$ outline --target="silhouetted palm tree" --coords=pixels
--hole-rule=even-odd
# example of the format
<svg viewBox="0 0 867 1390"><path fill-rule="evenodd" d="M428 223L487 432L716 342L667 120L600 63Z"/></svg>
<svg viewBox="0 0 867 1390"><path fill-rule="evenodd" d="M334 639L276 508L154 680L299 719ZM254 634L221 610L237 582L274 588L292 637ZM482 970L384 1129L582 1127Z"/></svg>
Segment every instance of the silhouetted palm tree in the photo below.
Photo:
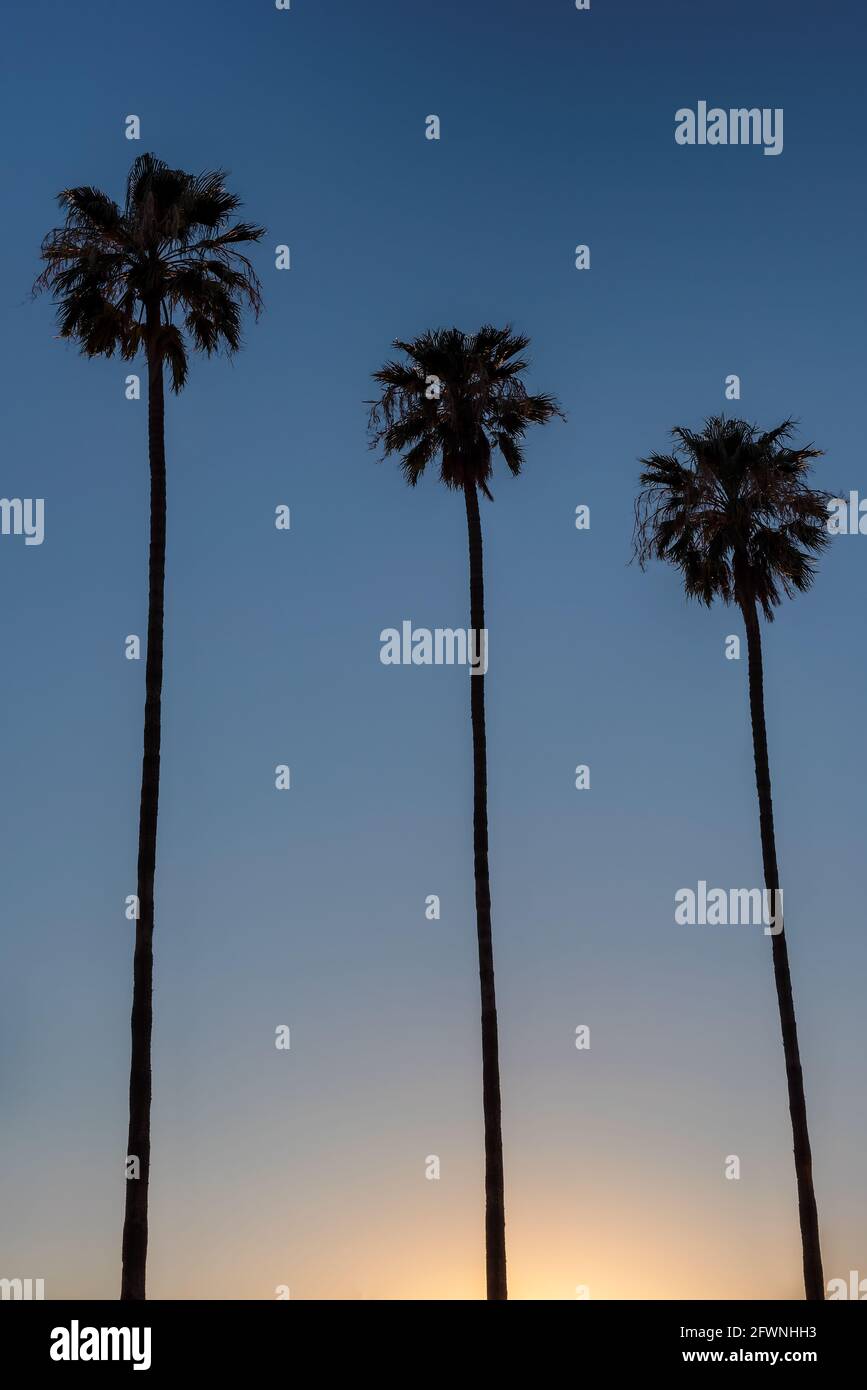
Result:
<svg viewBox="0 0 867 1390"><path fill-rule="evenodd" d="M139 914L136 929L131 1035L128 1154L139 1158L140 1177L126 1181L121 1300L145 1299L150 1145L152 998L155 863L159 791L166 523L166 476L164 438L164 366L168 368L173 391L180 392L188 374L188 343L209 355L222 348L232 354L240 345L241 311L246 304L258 315L261 303L259 282L249 261L239 248L259 240L265 229L231 219L241 200L226 189L224 172L214 171L195 176L172 168L148 153L136 159L129 174L124 208L93 186L64 189L58 199L66 223L45 236L41 253L46 265L34 288L52 293L61 337L77 341L84 355L131 358L144 351L148 372L148 440L151 489L146 689L137 879Z"/></svg>
<svg viewBox="0 0 867 1390"><path fill-rule="evenodd" d="M407 483L415 487L427 464L438 458L442 483L464 494L469 537L470 621L479 652L485 627L482 540L478 491L491 500L492 453L498 449L512 474L518 475L524 462L523 441L528 425L546 423L561 412L553 396L528 394L521 378L529 363L521 356L530 340L505 328L483 327L473 336L454 329L431 331L410 342L397 341L392 345L405 354L406 362L390 361L373 376L383 391L371 412L372 443L388 455L397 454ZM488 842L484 673L471 673L470 683L474 768L474 870L480 982L486 1181L486 1255L488 1300L507 1298L502 1135L497 1019L492 945Z"/></svg>
<svg viewBox="0 0 867 1390"><path fill-rule="evenodd" d="M811 447L793 447L793 422L787 421L765 434L746 422L713 417L698 434L682 428L674 429L675 452L642 459L641 490L636 505L635 552L642 566L652 557L669 562L681 572L687 596L710 606L716 598L741 608L747 635L749 691L765 885L775 905L779 885L763 695L762 647L759 608L769 622L782 598L810 588L815 574L814 557L828 544L828 494L812 488L807 481L812 461L822 453ZM786 1068L798 1195L806 1298L823 1300L824 1285L805 1100L785 930L772 935L772 954Z"/></svg>

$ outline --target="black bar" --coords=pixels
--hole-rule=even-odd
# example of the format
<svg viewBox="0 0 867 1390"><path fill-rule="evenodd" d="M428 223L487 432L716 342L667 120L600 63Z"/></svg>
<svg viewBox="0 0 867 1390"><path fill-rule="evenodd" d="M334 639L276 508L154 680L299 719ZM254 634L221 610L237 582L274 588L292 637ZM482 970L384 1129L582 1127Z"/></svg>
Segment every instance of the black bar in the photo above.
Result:
<svg viewBox="0 0 867 1390"><path fill-rule="evenodd" d="M471 1334L485 1330L485 1364L499 1360L514 1370L516 1356L530 1356L538 1368L561 1361L558 1375L533 1374L534 1384L596 1370L642 1370L652 1372L717 1364L725 1367L802 1365L824 1374L857 1363L866 1327L860 1312L841 1302L576 1302L567 1309L555 1303L539 1325L539 1304L519 1302L495 1312L489 1303L477 1309L481 1323L455 1302L366 1303L361 1318L354 1303L298 1301L149 1302L138 1305L91 1301L18 1302L3 1309L0 1325L5 1363L17 1362L23 1372L46 1372L62 1377L99 1373L153 1375L181 1372L230 1376L270 1370L305 1384L343 1368L355 1379L386 1372L391 1365L398 1380L427 1382L439 1366L451 1377L477 1355ZM83 1359L94 1348L110 1358L115 1349L129 1359ZM126 1329L126 1335L95 1337L89 1329ZM79 1359L52 1359L52 1349L70 1354L77 1348ZM417 1355L406 1361L406 1338L416 1344ZM489 1318L496 1318L496 1338L491 1342Z"/></svg>

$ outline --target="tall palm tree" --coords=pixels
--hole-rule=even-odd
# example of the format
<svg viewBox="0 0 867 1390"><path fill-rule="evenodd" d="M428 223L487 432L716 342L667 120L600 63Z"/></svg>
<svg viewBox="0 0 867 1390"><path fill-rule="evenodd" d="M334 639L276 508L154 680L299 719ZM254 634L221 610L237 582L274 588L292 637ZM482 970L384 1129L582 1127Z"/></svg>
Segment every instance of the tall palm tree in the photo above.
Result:
<svg viewBox="0 0 867 1390"><path fill-rule="evenodd" d="M134 951L128 1154L139 1160L139 1177L127 1180L123 1238L121 1300L143 1300L146 1296L150 1146L152 1000L154 892L160 763L166 527L166 471L164 437L164 368L168 369L172 390L180 392L187 378L189 345L210 355L221 348L232 354L240 347L242 308L248 305L257 316L261 305L259 281L241 248L259 240L265 229L232 218L241 200L226 189L222 170L190 175L145 153L131 166L123 208L94 186L67 188L57 197L66 221L45 236L41 253L45 266L34 288L52 293L61 337L76 341L86 357L118 355L128 361L143 351L148 373L148 442L150 477L150 531L146 687L137 874L138 916Z"/></svg>
<svg viewBox="0 0 867 1390"><path fill-rule="evenodd" d="M372 444L387 455L398 455L405 480L414 487L429 463L438 458L441 482L464 495L469 539L470 621L479 652L485 627L482 540L479 492L491 501L492 456L497 448L515 477L524 463L523 439L529 424L544 424L562 413L552 395L529 395L521 378L529 363L522 355L530 340L508 328L485 326L470 336L455 328L428 332L408 343L397 339L392 345L406 356L404 361L390 361L373 376L383 392L371 409ZM497 1017L492 943L488 837L484 672L473 672L470 681L474 782L474 873L480 983L485 1154L487 1298L493 1301L507 1299L503 1163Z"/></svg>
<svg viewBox="0 0 867 1390"><path fill-rule="evenodd" d="M642 460L641 489L636 505L635 552L643 568L651 557L669 562L680 571L687 596L710 606L716 598L740 608L747 636L749 693L765 887L774 904L778 903L779 884L763 694L763 668L760 611L769 622L782 598L809 589L815 576L815 558L827 544L829 494L812 488L808 480L812 460L822 456L819 449L793 446L794 426L788 420L765 433L744 421L709 418L700 434L676 427L673 454L653 454ZM823 1300L824 1284L804 1091L785 929L778 917L772 937L772 956L784 1051L796 1173L806 1299Z"/></svg>

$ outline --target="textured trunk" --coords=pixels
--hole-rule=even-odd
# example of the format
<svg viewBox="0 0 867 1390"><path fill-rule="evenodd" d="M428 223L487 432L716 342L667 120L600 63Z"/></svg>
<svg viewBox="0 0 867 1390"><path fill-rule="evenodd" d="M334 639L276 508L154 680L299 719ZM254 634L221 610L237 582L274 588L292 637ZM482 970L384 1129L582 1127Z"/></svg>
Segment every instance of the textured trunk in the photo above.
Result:
<svg viewBox="0 0 867 1390"><path fill-rule="evenodd" d="M805 1098L786 940L784 929L772 937L773 962L785 1060L797 1184L806 1299L823 1300L825 1295ZM748 646L749 688L765 884L772 896L779 888L773 819L772 797L764 711L761 629L755 600L751 598L741 603L745 621Z"/></svg>
<svg viewBox="0 0 867 1390"><path fill-rule="evenodd" d="M474 778L474 872L481 1000L481 1020L485 1149L487 1299L492 1300L507 1299L503 1162L497 1020L492 942L488 846L486 741L483 674L470 674L470 682ZM469 540L471 628L480 635L485 626L484 609L482 536L477 489L474 484L465 484L465 494ZM476 636L476 650L481 651L481 636Z"/></svg>
<svg viewBox="0 0 867 1390"><path fill-rule="evenodd" d="M137 879L139 914L136 927L131 1025L128 1156L139 1158L139 1178L127 1178L123 1236L121 1300L144 1300L146 1296L146 1267L148 1236L148 1202L150 1146L152 997L155 866L160 766L166 524L166 490L163 365L153 341L161 317L158 303L147 310L148 352L148 436L150 479L150 530L148 620L145 682L146 686Z"/></svg>

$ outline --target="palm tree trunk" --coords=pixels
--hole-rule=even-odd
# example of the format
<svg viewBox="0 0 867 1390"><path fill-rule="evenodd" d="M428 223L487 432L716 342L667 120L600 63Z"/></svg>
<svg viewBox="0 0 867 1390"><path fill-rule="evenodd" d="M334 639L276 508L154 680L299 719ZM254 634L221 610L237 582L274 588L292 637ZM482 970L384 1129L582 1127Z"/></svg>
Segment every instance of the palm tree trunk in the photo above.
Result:
<svg viewBox="0 0 867 1390"><path fill-rule="evenodd" d="M150 1148L151 1062L154 890L160 763L166 527L166 487L163 364L154 342L161 317L158 303L147 310L148 362L148 438L150 477L150 531L148 619L145 685L146 689L138 851L137 888L139 915L136 925L131 1032L128 1155L139 1158L139 1177L127 1177L123 1236L121 1300L144 1300L146 1296L146 1267L148 1236L148 1199Z"/></svg>
<svg viewBox="0 0 867 1390"><path fill-rule="evenodd" d="M485 729L484 674L470 674L474 778L474 873L481 998L484 1133L485 1137L486 1245L487 1300L507 1299L503 1162L497 1016L493 960L488 845L486 735ZM471 627L476 635L477 651L481 651L481 634L485 628L482 537L477 489L473 482L464 485L469 540Z"/></svg>
<svg viewBox="0 0 867 1390"><path fill-rule="evenodd" d="M806 1300L824 1300L824 1284L806 1107L786 939L784 929L772 937L773 963L784 1051L797 1183ZM761 629L755 600L752 596L741 603L747 632L750 703L765 885L775 904L779 881L775 842L770 774L764 710Z"/></svg>

